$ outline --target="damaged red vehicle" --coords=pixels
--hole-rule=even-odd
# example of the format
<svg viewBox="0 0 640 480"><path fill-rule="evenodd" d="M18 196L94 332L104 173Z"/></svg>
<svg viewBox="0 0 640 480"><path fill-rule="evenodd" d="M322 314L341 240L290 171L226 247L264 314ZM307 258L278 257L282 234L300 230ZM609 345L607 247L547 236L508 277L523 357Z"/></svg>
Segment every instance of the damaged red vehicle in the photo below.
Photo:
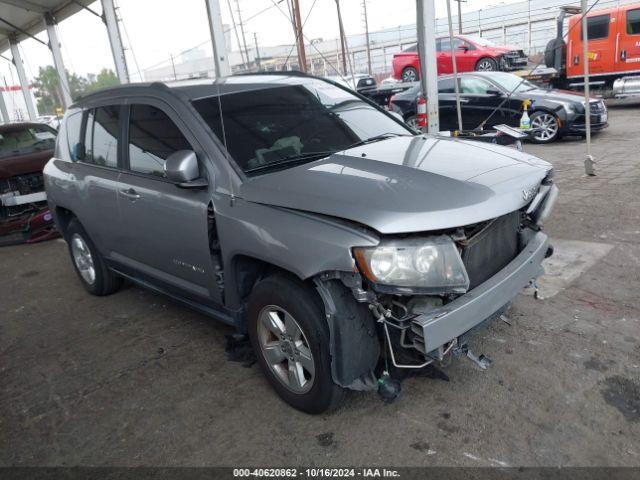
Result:
<svg viewBox="0 0 640 480"><path fill-rule="evenodd" d="M11 123L0 125L0 246L21 243L33 243L54 238L59 235L55 228L53 218L48 208L44 189L42 169L52 156L56 138L56 131L46 125L35 123Z"/></svg>

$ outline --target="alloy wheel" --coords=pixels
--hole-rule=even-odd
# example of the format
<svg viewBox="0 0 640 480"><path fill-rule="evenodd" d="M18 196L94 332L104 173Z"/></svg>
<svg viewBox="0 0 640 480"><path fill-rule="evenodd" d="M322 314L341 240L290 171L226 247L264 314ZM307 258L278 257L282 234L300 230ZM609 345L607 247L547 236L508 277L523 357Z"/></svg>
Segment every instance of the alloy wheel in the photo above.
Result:
<svg viewBox="0 0 640 480"><path fill-rule="evenodd" d="M409 68L402 72L402 81L405 82L413 82L417 81L417 73L413 68Z"/></svg>
<svg viewBox="0 0 640 480"><path fill-rule="evenodd" d="M86 283L90 285L94 284L96 277L96 272L92 255L87 244L79 234L74 234L71 239L71 249L74 262L81 276Z"/></svg>
<svg viewBox="0 0 640 480"><path fill-rule="evenodd" d="M476 71L491 71L495 70L494 63L492 60L488 59L482 59L477 65Z"/></svg>
<svg viewBox="0 0 640 480"><path fill-rule="evenodd" d="M543 113L533 118L531 122L531 127L540 130L534 134L534 139L543 142L551 141L557 135L559 126L557 120L554 115L547 113Z"/></svg>
<svg viewBox="0 0 640 480"><path fill-rule="evenodd" d="M295 393L300 394L308 392L313 386L315 375L315 364L311 348L301 327L291 314L278 306L270 305L262 309L258 317L257 333L261 352L268 366L278 380L287 388Z"/></svg>

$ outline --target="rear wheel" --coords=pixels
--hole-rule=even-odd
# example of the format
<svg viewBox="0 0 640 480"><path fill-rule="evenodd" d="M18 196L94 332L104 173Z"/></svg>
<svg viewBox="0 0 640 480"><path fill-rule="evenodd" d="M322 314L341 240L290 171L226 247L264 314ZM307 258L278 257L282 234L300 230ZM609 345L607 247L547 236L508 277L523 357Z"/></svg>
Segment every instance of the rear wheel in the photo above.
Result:
<svg viewBox="0 0 640 480"><path fill-rule="evenodd" d="M531 115L531 128L540 130L532 136L532 140L536 143L550 143L556 140L559 136L559 124L557 118L553 114L546 112L536 112Z"/></svg>
<svg viewBox="0 0 640 480"><path fill-rule="evenodd" d="M413 82L418 81L419 77L417 70L413 67L406 67L402 72L401 76L401 80L404 82Z"/></svg>
<svg viewBox="0 0 640 480"><path fill-rule="evenodd" d="M333 382L331 374L331 362L328 326L320 300L311 288L296 280L282 275L274 275L259 282L255 287L250 297L248 311L249 335L259 363L269 382L282 399L294 407L305 412L315 414L336 408L340 403L344 395L344 390Z"/></svg>
<svg viewBox="0 0 640 480"><path fill-rule="evenodd" d="M482 58L476 63L475 70L478 71L496 71L498 66L496 61L494 59L487 57L483 58Z"/></svg>
<svg viewBox="0 0 640 480"><path fill-rule="evenodd" d="M77 274L86 290L93 295L102 296L111 294L118 290L122 283L122 278L117 276L108 269L102 257L89 237L78 221L74 219L69 224L66 231L66 237L71 258Z"/></svg>

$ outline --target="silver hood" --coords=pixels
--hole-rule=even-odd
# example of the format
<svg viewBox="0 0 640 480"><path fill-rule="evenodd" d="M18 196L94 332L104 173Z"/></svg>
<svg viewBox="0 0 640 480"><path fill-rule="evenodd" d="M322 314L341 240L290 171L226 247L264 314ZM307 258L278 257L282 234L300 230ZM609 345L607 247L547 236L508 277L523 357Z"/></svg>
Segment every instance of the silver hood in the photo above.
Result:
<svg viewBox="0 0 640 480"><path fill-rule="evenodd" d="M288 169L248 179L242 184L239 194L247 201L295 209L347 219L366 225L383 234L404 233L444 229L472 224L505 214L525 206L531 199L532 189L536 190L551 168L549 163L515 149L469 141L423 135L392 138L336 153L326 158Z"/></svg>

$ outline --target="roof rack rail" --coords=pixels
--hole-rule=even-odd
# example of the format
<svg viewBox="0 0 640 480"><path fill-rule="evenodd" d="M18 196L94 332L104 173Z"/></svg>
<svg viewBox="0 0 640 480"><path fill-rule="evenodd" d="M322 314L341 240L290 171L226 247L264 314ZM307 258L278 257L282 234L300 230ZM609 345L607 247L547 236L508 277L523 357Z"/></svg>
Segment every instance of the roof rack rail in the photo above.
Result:
<svg viewBox="0 0 640 480"><path fill-rule="evenodd" d="M316 76L297 70L293 70L289 71L284 70L280 71L271 71L245 72L235 73L230 76L239 76L260 75L288 75L293 76L312 77Z"/></svg>

